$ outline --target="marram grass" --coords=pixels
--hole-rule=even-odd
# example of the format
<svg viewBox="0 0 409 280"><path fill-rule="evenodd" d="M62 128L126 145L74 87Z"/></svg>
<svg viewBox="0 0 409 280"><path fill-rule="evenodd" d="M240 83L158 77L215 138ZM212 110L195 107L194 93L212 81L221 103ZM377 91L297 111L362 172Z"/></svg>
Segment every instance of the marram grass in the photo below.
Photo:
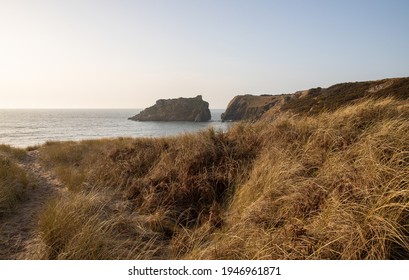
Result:
<svg viewBox="0 0 409 280"><path fill-rule="evenodd" d="M56 259L409 259L409 107L406 101L389 99L368 100L332 111L309 116L284 114L272 121L236 124L226 133L211 129L192 134L170 137L51 143L38 147L44 165L56 174L69 189L68 193L49 202L38 223L39 240L30 258Z"/></svg>

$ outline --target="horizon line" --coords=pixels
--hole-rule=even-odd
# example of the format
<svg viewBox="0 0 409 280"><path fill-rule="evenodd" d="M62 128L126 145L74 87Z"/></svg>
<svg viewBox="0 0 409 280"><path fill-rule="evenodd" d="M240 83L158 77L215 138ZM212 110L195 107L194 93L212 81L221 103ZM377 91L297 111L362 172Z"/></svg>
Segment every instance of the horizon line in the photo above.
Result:
<svg viewBox="0 0 409 280"><path fill-rule="evenodd" d="M132 108L124 107L118 108L98 107L13 107L1 108L0 106L0 110L139 110L144 109L149 107L141 108ZM209 110L224 110L227 108L209 108Z"/></svg>

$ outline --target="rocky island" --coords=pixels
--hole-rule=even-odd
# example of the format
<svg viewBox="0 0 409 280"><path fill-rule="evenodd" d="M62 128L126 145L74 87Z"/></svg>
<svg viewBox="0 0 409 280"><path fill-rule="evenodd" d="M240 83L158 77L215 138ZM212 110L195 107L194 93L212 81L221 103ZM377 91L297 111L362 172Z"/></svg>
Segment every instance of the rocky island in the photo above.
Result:
<svg viewBox="0 0 409 280"><path fill-rule="evenodd" d="M209 108L209 103L203 100L201 95L191 98L164 99L157 100L155 105L152 106L145 109L138 114L128 119L138 121L180 121L203 122L209 121L211 118L211 114Z"/></svg>

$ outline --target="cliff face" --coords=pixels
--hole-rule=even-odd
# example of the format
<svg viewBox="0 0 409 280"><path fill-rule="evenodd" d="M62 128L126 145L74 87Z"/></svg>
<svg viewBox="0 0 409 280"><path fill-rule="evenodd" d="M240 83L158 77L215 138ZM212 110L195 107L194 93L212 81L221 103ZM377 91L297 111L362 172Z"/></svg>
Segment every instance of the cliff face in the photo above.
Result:
<svg viewBox="0 0 409 280"><path fill-rule="evenodd" d="M227 107L226 111L221 115L222 121L227 121L250 120L256 120L260 118L264 113L272 107L282 103L284 99L284 96L260 95L262 96L244 95L238 95L231 100Z"/></svg>
<svg viewBox="0 0 409 280"><path fill-rule="evenodd" d="M183 121L202 122L209 121L211 118L209 107L209 103L203 100L201 94L193 98L162 99L156 101L156 104L152 106L145 109L138 114L128 119L138 121Z"/></svg>
<svg viewBox="0 0 409 280"><path fill-rule="evenodd" d="M233 98L226 110L222 115L222 121L230 121L268 119L275 118L279 113L288 111L297 114L302 114L313 115L325 111L333 111L341 107L351 105L360 100L368 98L382 98L390 96L399 99L409 99L409 78L394 78L375 81L358 82L337 84L327 88L315 88L285 95L265 96L240 95Z"/></svg>

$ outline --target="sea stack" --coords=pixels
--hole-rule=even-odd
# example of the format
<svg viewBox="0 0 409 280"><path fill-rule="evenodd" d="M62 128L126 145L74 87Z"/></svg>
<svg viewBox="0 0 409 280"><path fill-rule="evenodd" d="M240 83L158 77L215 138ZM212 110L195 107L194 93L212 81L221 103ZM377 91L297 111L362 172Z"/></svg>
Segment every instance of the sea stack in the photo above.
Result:
<svg viewBox="0 0 409 280"><path fill-rule="evenodd" d="M155 105L152 106L145 109L138 114L128 119L138 121L180 121L203 122L209 121L211 118L211 114L209 108L209 103L203 100L201 94L193 98L185 98L181 97L176 99L163 99L157 100Z"/></svg>

